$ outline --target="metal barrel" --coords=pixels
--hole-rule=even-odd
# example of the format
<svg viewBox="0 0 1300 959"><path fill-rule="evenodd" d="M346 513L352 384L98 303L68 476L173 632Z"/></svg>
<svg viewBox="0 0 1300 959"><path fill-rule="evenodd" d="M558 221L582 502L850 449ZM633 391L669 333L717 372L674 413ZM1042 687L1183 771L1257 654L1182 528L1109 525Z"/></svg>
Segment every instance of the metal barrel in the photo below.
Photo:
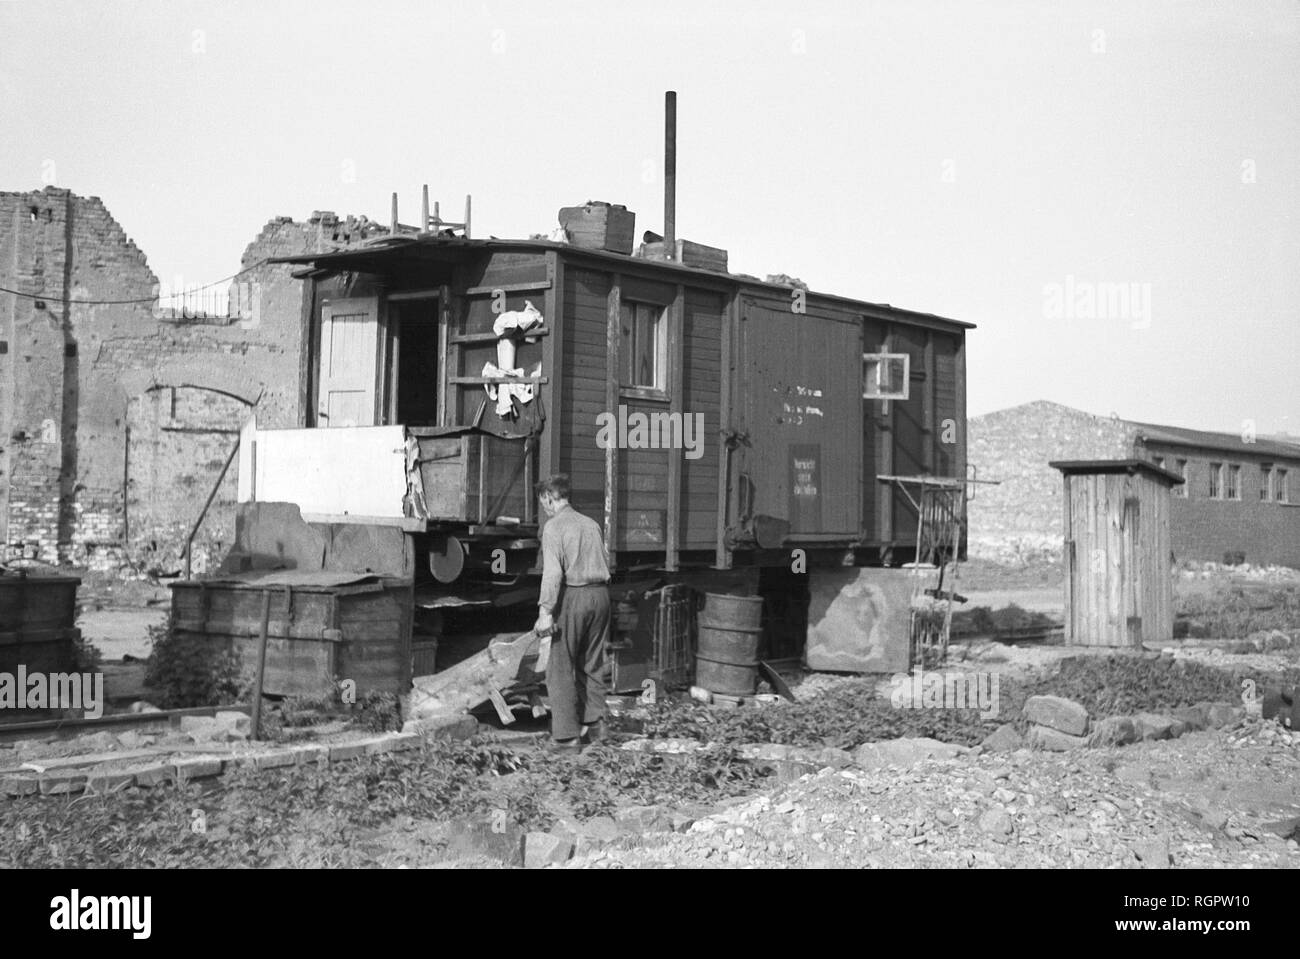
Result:
<svg viewBox="0 0 1300 959"><path fill-rule="evenodd" d="M761 597L707 593L704 607L699 615L696 661L696 685L715 693L734 696L752 696L757 686L757 657L760 638L763 601Z"/></svg>

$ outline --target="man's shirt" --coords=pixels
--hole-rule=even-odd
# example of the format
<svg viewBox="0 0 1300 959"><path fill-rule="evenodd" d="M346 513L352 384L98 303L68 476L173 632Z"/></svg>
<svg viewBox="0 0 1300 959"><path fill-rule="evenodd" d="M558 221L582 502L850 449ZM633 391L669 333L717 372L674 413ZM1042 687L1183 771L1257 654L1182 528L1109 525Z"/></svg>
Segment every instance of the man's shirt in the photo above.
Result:
<svg viewBox="0 0 1300 959"><path fill-rule="evenodd" d="M561 583L574 587L608 582L610 578L600 527L595 521L567 505L543 524L541 536L543 573L538 606L551 612L558 601Z"/></svg>

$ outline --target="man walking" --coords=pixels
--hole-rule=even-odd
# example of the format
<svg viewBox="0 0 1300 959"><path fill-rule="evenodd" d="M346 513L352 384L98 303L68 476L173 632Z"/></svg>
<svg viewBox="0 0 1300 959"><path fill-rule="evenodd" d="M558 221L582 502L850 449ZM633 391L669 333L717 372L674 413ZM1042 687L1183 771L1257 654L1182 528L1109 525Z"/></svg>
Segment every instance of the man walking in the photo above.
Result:
<svg viewBox="0 0 1300 959"><path fill-rule="evenodd" d="M543 570L536 630L544 631L558 624L558 635L553 641L546 675L552 718L552 749L565 752L581 752L584 737L594 742L604 737L605 685L602 674L610 627L609 572L600 528L595 521L573 509L569 502L570 488L568 475L557 474L537 484L538 501L547 517L540 534Z"/></svg>

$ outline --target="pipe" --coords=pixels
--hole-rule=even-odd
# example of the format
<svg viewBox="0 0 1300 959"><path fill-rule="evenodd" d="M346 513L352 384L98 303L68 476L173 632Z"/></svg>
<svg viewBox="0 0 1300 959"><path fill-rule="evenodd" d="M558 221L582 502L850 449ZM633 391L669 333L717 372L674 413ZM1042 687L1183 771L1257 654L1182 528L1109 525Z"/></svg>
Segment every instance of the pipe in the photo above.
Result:
<svg viewBox="0 0 1300 959"><path fill-rule="evenodd" d="M665 258L671 260L676 259L675 206L676 153L676 91L667 91L665 95L665 150L664 173L664 243Z"/></svg>

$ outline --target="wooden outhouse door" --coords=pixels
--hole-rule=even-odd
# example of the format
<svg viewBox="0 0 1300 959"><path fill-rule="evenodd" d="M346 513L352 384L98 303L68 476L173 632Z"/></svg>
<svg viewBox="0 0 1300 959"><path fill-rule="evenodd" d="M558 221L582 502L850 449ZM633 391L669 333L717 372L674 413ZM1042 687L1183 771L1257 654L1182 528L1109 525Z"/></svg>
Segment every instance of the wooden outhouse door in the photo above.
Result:
<svg viewBox="0 0 1300 959"><path fill-rule="evenodd" d="M377 298L355 298L328 302L323 306L318 376L318 425L322 427L377 426L380 327Z"/></svg>

